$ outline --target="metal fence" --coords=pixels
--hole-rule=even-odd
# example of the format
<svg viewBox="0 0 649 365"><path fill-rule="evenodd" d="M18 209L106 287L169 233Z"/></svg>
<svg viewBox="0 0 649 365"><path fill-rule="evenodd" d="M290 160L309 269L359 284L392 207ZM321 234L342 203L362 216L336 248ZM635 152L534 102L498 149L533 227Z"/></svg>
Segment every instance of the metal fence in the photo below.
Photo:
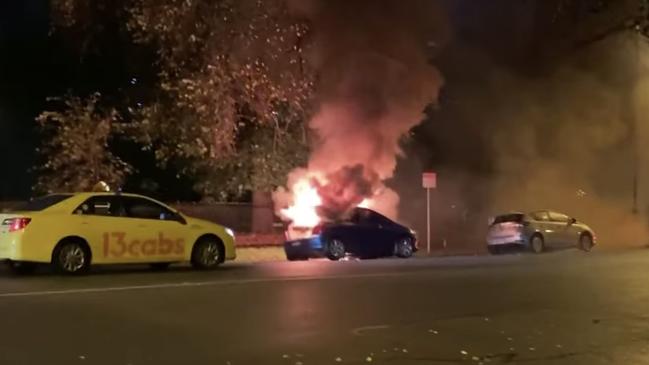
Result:
<svg viewBox="0 0 649 365"><path fill-rule="evenodd" d="M190 216L217 223L231 228L238 232L271 233L281 229L281 223L277 222L272 206L234 203L204 204L191 204L182 203L172 205L180 211Z"/></svg>

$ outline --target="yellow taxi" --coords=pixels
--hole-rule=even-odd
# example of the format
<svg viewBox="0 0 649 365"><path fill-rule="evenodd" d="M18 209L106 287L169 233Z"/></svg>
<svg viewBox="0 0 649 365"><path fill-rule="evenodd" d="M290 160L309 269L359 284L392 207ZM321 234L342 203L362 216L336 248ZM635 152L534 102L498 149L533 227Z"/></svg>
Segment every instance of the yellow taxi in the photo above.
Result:
<svg viewBox="0 0 649 365"><path fill-rule="evenodd" d="M217 224L189 217L162 203L147 197L131 194L95 192L91 193L59 194L48 195L28 202L11 213L0 214L0 260L9 262L15 271L30 271L39 263L51 264L58 272L69 274L85 273L91 265L111 264L149 263L155 268L163 269L175 262L190 262L196 269L212 269L227 260L236 259L233 230Z"/></svg>

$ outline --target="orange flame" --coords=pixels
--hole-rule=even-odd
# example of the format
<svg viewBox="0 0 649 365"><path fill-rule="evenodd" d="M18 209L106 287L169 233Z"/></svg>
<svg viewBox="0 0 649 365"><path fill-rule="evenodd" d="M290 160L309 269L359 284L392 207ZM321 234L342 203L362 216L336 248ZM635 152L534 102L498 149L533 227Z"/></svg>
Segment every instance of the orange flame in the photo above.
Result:
<svg viewBox="0 0 649 365"><path fill-rule="evenodd" d="M292 186L291 189L293 197L293 204L286 208L281 210L281 215L285 218L291 221L293 226L300 227L306 227L311 228L317 226L321 222L316 209L322 202L322 200L318 193L317 189L312 185L308 177L303 177Z"/></svg>
<svg viewBox="0 0 649 365"><path fill-rule="evenodd" d="M292 203L286 208L280 210L280 214L283 219L291 222L291 226L295 228L312 228L316 226L320 223L321 219L317 212L317 208L322 204L322 199L317 190L313 182L316 177L307 175L302 177L290 187L292 199ZM358 206L364 208L371 208L373 201L370 199L364 199Z"/></svg>

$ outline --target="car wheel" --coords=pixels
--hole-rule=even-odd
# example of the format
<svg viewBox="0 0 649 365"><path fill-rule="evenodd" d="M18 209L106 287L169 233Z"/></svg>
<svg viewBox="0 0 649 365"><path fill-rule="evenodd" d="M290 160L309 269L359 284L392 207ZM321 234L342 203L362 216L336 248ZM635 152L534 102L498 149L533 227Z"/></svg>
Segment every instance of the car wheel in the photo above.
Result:
<svg viewBox="0 0 649 365"><path fill-rule="evenodd" d="M395 245L395 249L394 251L396 256L400 258L408 258L412 256L414 251L413 248L411 241L407 238L401 238Z"/></svg>
<svg viewBox="0 0 649 365"><path fill-rule="evenodd" d="M72 275L85 273L89 269L90 263L90 252L86 245L80 241L74 240L64 241L58 245L53 254L52 265L57 272L64 274Z"/></svg>
<svg viewBox="0 0 649 365"><path fill-rule="evenodd" d="M579 243L579 247L582 251L589 252L592 250L593 246L594 246L592 237L588 234L582 234L580 237Z"/></svg>
<svg viewBox="0 0 649 365"><path fill-rule="evenodd" d="M202 270L208 270L216 268L224 259L224 252L223 245L218 240L211 238L202 238L194 246L193 251L192 249L191 263L194 268Z"/></svg>
<svg viewBox="0 0 649 365"><path fill-rule="evenodd" d="M151 263L150 266L154 271L162 271L166 270L170 267L171 263L169 262L159 262L157 263Z"/></svg>
<svg viewBox="0 0 649 365"><path fill-rule="evenodd" d="M9 267L12 273L18 275L27 275L31 274L35 271L37 267L37 263L27 262L12 261L10 262L9 263Z"/></svg>
<svg viewBox="0 0 649 365"><path fill-rule="evenodd" d="M492 255L499 255L501 251L499 247L496 245L488 245L487 248L488 252Z"/></svg>
<svg viewBox="0 0 649 365"><path fill-rule="evenodd" d="M544 240L541 236L537 234L532 237L530 243L530 248L533 253L539 254L543 252L544 252L545 248Z"/></svg>
<svg viewBox="0 0 649 365"><path fill-rule="evenodd" d="M326 253L326 257L331 260L336 261L341 259L345 257L346 251L345 245L342 240L338 239L331 239L327 244Z"/></svg>

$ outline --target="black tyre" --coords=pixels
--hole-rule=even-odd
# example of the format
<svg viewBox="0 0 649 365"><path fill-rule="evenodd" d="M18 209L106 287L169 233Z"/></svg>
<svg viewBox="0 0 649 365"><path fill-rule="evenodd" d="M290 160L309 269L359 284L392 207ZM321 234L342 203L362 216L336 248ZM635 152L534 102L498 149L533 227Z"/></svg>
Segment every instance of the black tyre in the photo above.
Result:
<svg viewBox="0 0 649 365"><path fill-rule="evenodd" d="M496 245L488 245L487 248L488 252L492 255L499 255L501 252L500 248Z"/></svg>
<svg viewBox="0 0 649 365"><path fill-rule="evenodd" d="M171 263L167 262L161 262L157 263L154 263L150 264L151 269L155 271L164 271L168 269L170 267Z"/></svg>
<svg viewBox="0 0 649 365"><path fill-rule="evenodd" d="M538 254L543 253L545 250L545 246L543 237L537 234L532 237L530 243L530 249L533 253Z"/></svg>
<svg viewBox="0 0 649 365"><path fill-rule="evenodd" d="M335 238L328 241L326 246L325 253L326 257L331 260L336 261L344 258L346 254L346 249L345 245L342 240L338 239L339 238Z"/></svg>
<svg viewBox="0 0 649 365"><path fill-rule="evenodd" d="M580 236L579 245L579 249L580 249L585 252L590 252L592 249L594 245L593 239L591 235L586 233Z"/></svg>
<svg viewBox="0 0 649 365"><path fill-rule="evenodd" d="M22 262L13 261L9 262L9 267L12 273L16 275L28 275L34 273L37 268L37 264L36 263L28 262Z"/></svg>
<svg viewBox="0 0 649 365"><path fill-rule="evenodd" d="M52 264L54 270L60 273L68 275L76 275L86 273L90 267L91 259L91 254L85 242L78 240L66 240L57 245L53 253Z"/></svg>
<svg viewBox="0 0 649 365"><path fill-rule="evenodd" d="M400 258L410 258L413 254L414 253L414 249L411 240L408 238L400 238L395 244L394 253L395 251L395 256L396 256Z"/></svg>
<svg viewBox="0 0 649 365"><path fill-rule="evenodd" d="M191 258L191 263L194 268L201 270L210 270L216 268L224 261L225 255L223 244L219 240L212 238L201 238L193 247Z"/></svg>

